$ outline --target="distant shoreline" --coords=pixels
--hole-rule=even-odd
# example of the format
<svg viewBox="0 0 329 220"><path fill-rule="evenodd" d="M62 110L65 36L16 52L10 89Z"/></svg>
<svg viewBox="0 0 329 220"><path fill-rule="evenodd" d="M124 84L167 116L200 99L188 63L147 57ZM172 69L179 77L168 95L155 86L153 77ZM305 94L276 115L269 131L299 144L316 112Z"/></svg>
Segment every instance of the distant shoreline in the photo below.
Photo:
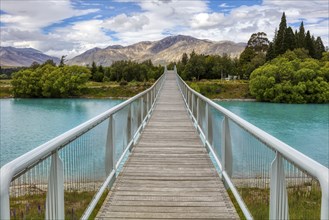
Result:
<svg viewBox="0 0 329 220"><path fill-rule="evenodd" d="M229 99L222 99L216 98L211 100L218 101L236 101L251 102L255 102L257 101L256 99L244 98L246 99L241 98L233 99L235 98Z"/></svg>

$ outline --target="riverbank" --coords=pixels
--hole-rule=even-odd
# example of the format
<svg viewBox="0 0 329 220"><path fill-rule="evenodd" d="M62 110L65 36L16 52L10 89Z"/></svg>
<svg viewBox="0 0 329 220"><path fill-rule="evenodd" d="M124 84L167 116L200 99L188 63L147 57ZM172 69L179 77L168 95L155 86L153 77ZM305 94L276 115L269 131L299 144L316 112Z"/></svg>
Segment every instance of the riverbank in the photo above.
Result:
<svg viewBox="0 0 329 220"><path fill-rule="evenodd" d="M255 101L254 97L251 96L249 92L249 81L245 80L228 80L230 81L222 80L202 80L198 81L192 81L194 82L188 81L187 83L191 88L205 96L209 98L214 100L225 101L232 101L230 100L239 101Z"/></svg>
<svg viewBox="0 0 329 220"><path fill-rule="evenodd" d="M222 101L254 101L253 97L249 93L249 85L248 81L236 80L232 81L210 80L203 80L195 82L187 82L191 87L202 94L211 99ZM140 82L133 81L126 84L121 84L117 82L95 82L89 81L84 89L81 92L83 93L78 97L72 97L75 98L108 98L123 99L131 97L145 90L153 85L154 81ZM14 98L11 90L11 80L0 80L0 98Z"/></svg>
<svg viewBox="0 0 329 220"><path fill-rule="evenodd" d="M153 81L142 82L138 82L134 81L130 82L125 85L123 85L117 82L95 82L89 81L86 85L86 87L81 91L81 95L77 97L70 97L73 98L98 98L96 99L102 98L125 99L131 97L143 91L153 85ZM0 80L0 98L4 99L7 98L13 98L14 96L12 90L11 80Z"/></svg>

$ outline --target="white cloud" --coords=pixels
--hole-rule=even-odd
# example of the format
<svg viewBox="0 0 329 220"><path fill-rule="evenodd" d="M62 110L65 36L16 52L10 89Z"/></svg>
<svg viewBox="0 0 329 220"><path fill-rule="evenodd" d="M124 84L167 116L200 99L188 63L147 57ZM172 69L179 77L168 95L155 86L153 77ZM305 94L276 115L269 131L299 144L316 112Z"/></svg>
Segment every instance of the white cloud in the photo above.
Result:
<svg viewBox="0 0 329 220"><path fill-rule="evenodd" d="M104 21L103 27L116 32L135 31L139 31L143 29L143 26L148 25L149 21L148 17L142 14L138 15L128 16L125 14L121 14L112 18Z"/></svg>
<svg viewBox="0 0 329 220"><path fill-rule="evenodd" d="M219 4L217 9L209 9L209 1L199 0L164 0L160 1L152 0L120 0L116 2L125 2L125 7L132 4L140 8L136 11L126 11L115 14L116 10L121 6L107 6L102 8L109 9L114 16L106 18L104 14L96 14L88 18L81 16L98 11L98 4L81 1L81 5L87 5L93 9L75 9L80 4L74 4L68 0L56 0L38 1L34 0L20 1L12 0L8 1L1 1L1 9L7 13L1 15L1 22L6 25L1 27L1 46L26 46L33 47L49 54L60 56L65 54L71 57L94 47L105 47L112 44L128 45L141 41L149 41L158 40L169 35L185 34L200 38L218 41L227 40L238 42L247 42L251 34L260 31L268 34L268 38L272 40L275 28L279 26L282 12L285 11L288 23L297 24L296 29L303 19L306 29L316 36L321 36L324 44L328 46L328 7L327 0L323 1L285 1L263 0L262 4L258 5L234 7L226 3ZM42 29L58 22L58 27L54 27L50 33L46 33ZM75 23L63 23L64 19L80 16L81 20L75 19ZM225 14L217 11L226 10Z"/></svg>
<svg viewBox="0 0 329 220"><path fill-rule="evenodd" d="M226 3L223 3L219 5L219 7L224 8L230 8L234 6L230 6Z"/></svg>
<svg viewBox="0 0 329 220"><path fill-rule="evenodd" d="M224 18L224 14L220 13L200 13L193 16L191 22L191 27L196 29L199 28L203 29L208 28L214 28L219 25L220 25L220 23L224 21L225 17Z"/></svg>
<svg viewBox="0 0 329 220"><path fill-rule="evenodd" d="M14 0L10 1L1 1L1 10L7 13L1 16L1 21L7 24L23 30L34 30L49 26L49 25L63 21L63 20L71 17L85 15L93 12L97 12L99 9L78 10L73 8L69 0L64 0L58 1L59 0L36 1L32 0L26 1L16 1Z"/></svg>

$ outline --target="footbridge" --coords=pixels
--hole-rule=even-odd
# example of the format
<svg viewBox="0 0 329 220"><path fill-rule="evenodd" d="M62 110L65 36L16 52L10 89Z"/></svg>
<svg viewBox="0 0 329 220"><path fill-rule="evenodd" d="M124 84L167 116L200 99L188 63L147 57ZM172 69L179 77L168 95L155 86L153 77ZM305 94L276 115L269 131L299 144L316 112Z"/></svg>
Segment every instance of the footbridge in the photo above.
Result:
<svg viewBox="0 0 329 220"><path fill-rule="evenodd" d="M329 169L323 166L193 90L178 76L176 68L170 72L165 68L164 74L150 88L107 111L61 135L3 166L0 171L0 219L20 218L25 219L37 218L56 219L223 219L238 219L243 216L248 219L289 219L329 218Z"/></svg>

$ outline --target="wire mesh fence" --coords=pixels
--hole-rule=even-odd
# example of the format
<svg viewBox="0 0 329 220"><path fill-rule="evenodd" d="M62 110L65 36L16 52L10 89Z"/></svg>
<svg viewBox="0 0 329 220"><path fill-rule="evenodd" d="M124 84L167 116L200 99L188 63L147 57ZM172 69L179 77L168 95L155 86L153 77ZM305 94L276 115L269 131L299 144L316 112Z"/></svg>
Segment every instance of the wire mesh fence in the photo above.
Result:
<svg viewBox="0 0 329 220"><path fill-rule="evenodd" d="M33 219L54 218L78 219L83 216L87 218L102 193L122 167L131 147L137 139L152 111L157 95L161 88L165 75L163 75L152 87L102 114L46 143L11 162L1 168L1 180L0 215L1 219ZM110 174L115 173L114 177Z"/></svg>
<svg viewBox="0 0 329 220"><path fill-rule="evenodd" d="M210 156L221 177L233 194L244 214L248 218L262 219L273 218L314 219L324 218L328 217L328 207L324 204L328 204L328 168L324 167L287 145L264 132L208 99L189 88L185 82L177 75L178 83L192 119L206 147L208 147ZM322 171L316 172L316 168ZM322 185L319 183L322 179Z"/></svg>

